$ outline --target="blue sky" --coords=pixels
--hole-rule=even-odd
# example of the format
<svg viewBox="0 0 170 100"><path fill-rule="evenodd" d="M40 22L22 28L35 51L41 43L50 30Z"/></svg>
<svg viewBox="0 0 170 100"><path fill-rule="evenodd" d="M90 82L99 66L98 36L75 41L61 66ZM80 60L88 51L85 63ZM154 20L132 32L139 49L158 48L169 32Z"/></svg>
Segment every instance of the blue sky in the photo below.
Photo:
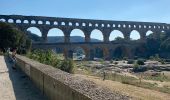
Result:
<svg viewBox="0 0 170 100"><path fill-rule="evenodd" d="M24 15L47 16L54 17L62 17L75 18L96 19L112 20L129 21L142 21L155 22L159 22L170 23L170 12L169 14L170 8L170 0L1 0L0 3L0 14L5 14L9 15L13 14ZM52 31L51 34L54 35L54 31ZM137 37L137 35L133 35L133 37Z"/></svg>

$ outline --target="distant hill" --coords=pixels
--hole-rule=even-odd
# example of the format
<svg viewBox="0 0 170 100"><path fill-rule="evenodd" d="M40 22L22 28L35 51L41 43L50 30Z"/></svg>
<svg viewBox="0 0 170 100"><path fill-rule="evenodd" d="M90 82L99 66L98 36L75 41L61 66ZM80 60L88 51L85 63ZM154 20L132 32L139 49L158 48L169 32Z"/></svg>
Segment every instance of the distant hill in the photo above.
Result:
<svg viewBox="0 0 170 100"><path fill-rule="evenodd" d="M48 44L49 43L53 43L62 42L64 41L64 37L62 36L49 36L47 39ZM84 40L84 37L78 36L71 36L70 39L71 42L84 42L85 38ZM95 39L90 40L93 42L99 42L102 40Z"/></svg>
<svg viewBox="0 0 170 100"><path fill-rule="evenodd" d="M62 36L51 36L47 37L47 42L49 43L53 43L64 42L64 37ZM38 35L34 34L29 31L26 33L26 34L28 38L30 38L33 42L37 42L42 40L41 39ZM84 40L84 37L78 36L71 36L70 39L71 42L84 42L85 38ZM101 40L95 39L91 39L92 42L101 42Z"/></svg>

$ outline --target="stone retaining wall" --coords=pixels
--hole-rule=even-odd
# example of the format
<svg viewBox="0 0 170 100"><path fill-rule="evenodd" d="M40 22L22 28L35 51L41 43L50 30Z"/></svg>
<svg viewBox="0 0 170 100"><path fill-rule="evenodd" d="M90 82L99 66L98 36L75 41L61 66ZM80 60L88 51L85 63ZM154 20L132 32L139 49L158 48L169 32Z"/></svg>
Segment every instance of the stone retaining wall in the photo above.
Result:
<svg viewBox="0 0 170 100"><path fill-rule="evenodd" d="M23 56L17 55L17 64L21 69L22 71L28 75L33 82L43 93L45 95L50 99L48 100L128 100L129 98L129 97L121 95L121 94L115 92L111 92L109 89L101 87L95 84L95 83L88 80L82 79L81 77L75 76L71 74L67 73L48 65L42 64L33 60L30 59Z"/></svg>

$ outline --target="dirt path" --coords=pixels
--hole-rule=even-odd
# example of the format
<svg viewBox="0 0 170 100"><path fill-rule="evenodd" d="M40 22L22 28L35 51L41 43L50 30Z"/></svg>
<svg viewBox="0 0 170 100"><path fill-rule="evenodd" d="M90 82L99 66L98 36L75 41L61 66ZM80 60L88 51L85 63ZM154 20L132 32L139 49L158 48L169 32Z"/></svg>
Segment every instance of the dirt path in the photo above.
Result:
<svg viewBox="0 0 170 100"><path fill-rule="evenodd" d="M11 65L8 61L7 62L3 56L0 56L0 100L46 100L44 96L41 93L32 83L26 75L25 77L25 74L18 70L19 69L15 70L11 69Z"/></svg>
<svg viewBox="0 0 170 100"><path fill-rule="evenodd" d="M78 75L78 76L82 76L82 77L92 81L99 85L101 85L105 87L109 88L114 91L116 91L129 96L133 97L134 99L134 100L138 99L136 100L170 100L170 94L168 94L152 90L142 88L130 85L120 83L120 82L113 81L107 80L103 81L103 80L97 77L89 76L82 75Z"/></svg>

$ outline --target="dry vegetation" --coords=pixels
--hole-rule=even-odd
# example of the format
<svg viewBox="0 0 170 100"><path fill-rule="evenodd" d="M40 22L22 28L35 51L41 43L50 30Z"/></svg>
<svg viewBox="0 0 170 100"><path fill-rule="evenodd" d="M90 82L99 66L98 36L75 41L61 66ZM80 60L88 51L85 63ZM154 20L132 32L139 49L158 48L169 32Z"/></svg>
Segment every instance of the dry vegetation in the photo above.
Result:
<svg viewBox="0 0 170 100"><path fill-rule="evenodd" d="M111 63L106 61L89 61L91 62L82 61L80 62L76 62L77 68L77 69L75 72L75 73L80 75L81 73L82 77L84 77L93 81L101 85L106 86L113 90L114 91L118 91L124 94L134 97L134 99L151 100L168 100L170 96L170 72L168 71L153 70L153 68L148 69L147 71L136 73L132 71L133 65L131 64L127 64L127 61L112 61Z"/></svg>

